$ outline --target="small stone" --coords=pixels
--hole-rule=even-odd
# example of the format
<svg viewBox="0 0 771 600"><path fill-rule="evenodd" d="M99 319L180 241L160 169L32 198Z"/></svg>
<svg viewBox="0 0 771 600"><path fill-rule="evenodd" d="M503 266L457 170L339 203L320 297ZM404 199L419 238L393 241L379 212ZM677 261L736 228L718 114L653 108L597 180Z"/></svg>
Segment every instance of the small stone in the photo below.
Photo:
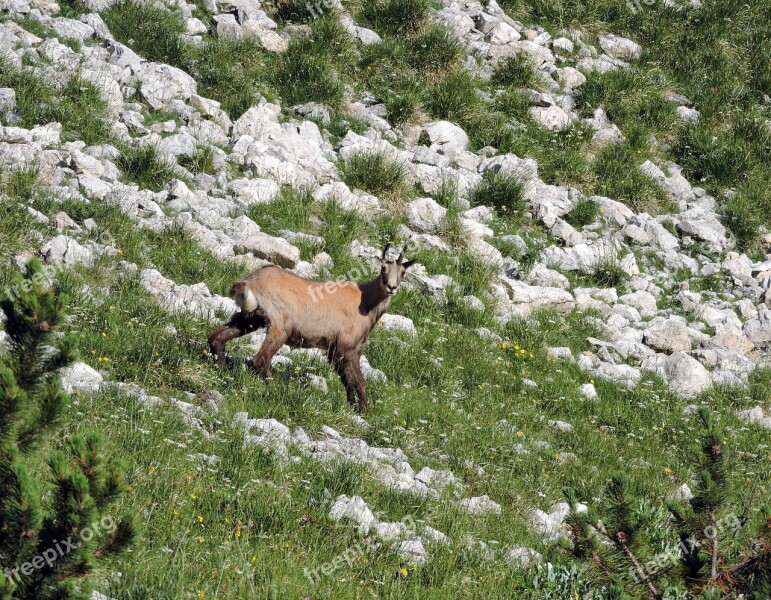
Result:
<svg viewBox="0 0 771 600"><path fill-rule="evenodd" d="M423 565L428 559L428 554L423 545L422 541L418 539L414 540L409 540L399 543L396 551L399 558L409 564L414 564Z"/></svg>
<svg viewBox="0 0 771 600"><path fill-rule="evenodd" d="M542 563L543 559L542 555L535 550L522 546L514 546L509 551L507 555L507 561L514 569L527 569L532 565Z"/></svg>
<svg viewBox="0 0 771 600"><path fill-rule="evenodd" d="M502 510L500 505L490 499L486 494L482 496L463 499L460 502L460 507L471 515L497 514L501 514Z"/></svg>
<svg viewBox="0 0 771 600"><path fill-rule="evenodd" d="M626 38L612 34L599 35L599 43L602 49L611 57L622 60L635 60L639 59L642 53L642 48L636 43Z"/></svg>
<svg viewBox="0 0 771 600"><path fill-rule="evenodd" d="M61 370L61 380L63 389L69 394L73 393L77 390L85 392L95 392L99 391L104 383L104 380L101 374L85 363L81 362L77 362L72 365Z"/></svg>

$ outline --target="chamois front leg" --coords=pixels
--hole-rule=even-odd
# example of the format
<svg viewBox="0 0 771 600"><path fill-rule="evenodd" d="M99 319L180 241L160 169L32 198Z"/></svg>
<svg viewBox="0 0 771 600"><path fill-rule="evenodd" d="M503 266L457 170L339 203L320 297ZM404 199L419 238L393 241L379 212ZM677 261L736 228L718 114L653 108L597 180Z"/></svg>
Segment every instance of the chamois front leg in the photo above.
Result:
<svg viewBox="0 0 771 600"><path fill-rule="evenodd" d="M288 336L282 327L272 323L268 324L266 337L259 351L255 356L253 360L253 367L260 373L265 380L270 379L270 372L271 360L276 353L287 340Z"/></svg>
<svg viewBox="0 0 771 600"><path fill-rule="evenodd" d="M365 390L364 377L360 366L361 352L352 352L346 355L344 364L346 381L346 389L349 403L353 405L358 395L358 412L366 411L368 403Z"/></svg>
<svg viewBox="0 0 771 600"><path fill-rule="evenodd" d="M349 377L349 373L351 373L350 360L346 355L336 353L330 358L330 361L341 380L342 383L346 390L347 401L351 405L356 404L356 394L354 385Z"/></svg>
<svg viewBox="0 0 771 600"><path fill-rule="evenodd" d="M327 358L328 360L340 378L343 385L348 393L349 384L346 375L345 376L344 360L342 355L338 353L336 347L332 346L328 349ZM348 402L351 402L350 397Z"/></svg>

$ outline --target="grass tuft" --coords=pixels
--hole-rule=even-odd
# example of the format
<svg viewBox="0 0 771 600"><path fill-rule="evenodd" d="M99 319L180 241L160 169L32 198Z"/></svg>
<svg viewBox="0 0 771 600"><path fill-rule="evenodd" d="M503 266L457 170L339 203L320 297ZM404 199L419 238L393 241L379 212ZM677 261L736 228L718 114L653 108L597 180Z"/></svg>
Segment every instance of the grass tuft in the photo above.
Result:
<svg viewBox="0 0 771 600"><path fill-rule="evenodd" d="M374 152L364 152L350 156L341 164L341 174L343 181L352 188L357 188L375 195L395 196L404 191L406 184L404 167L398 162L380 153Z"/></svg>
<svg viewBox="0 0 771 600"><path fill-rule="evenodd" d="M14 88L16 95L16 112L12 115L0 115L0 124L4 121L30 129L37 125L59 122L62 126L63 139L68 140L80 139L89 146L107 141L110 135L110 129L107 119L107 105L94 85L77 78L72 78L60 89L56 89L36 75L25 69L15 70L7 66L0 59L0 87Z"/></svg>
<svg viewBox="0 0 771 600"><path fill-rule="evenodd" d="M574 227L580 230L584 226L594 223L599 215L600 207L598 203L594 201L585 199L581 199L571 211L564 216L564 220Z"/></svg>
<svg viewBox="0 0 771 600"><path fill-rule="evenodd" d="M114 5L100 14L114 37L148 60L165 63L182 68L186 62L186 49L179 36L185 32L185 25L180 13L149 3L140 3L133 0L127 0Z"/></svg>
<svg viewBox="0 0 771 600"><path fill-rule="evenodd" d="M382 34L394 35L411 34L419 32L427 22L431 5L430 0L382 0L364 3L359 14L360 22Z"/></svg>
<svg viewBox="0 0 771 600"><path fill-rule="evenodd" d="M142 189L148 189L156 192L161 191L170 180L178 177L174 165L158 155L157 150L154 146L125 146L116 163L126 180L135 183Z"/></svg>
<svg viewBox="0 0 771 600"><path fill-rule="evenodd" d="M485 205L494 207L501 215L515 218L522 215L526 209L522 184L513 176L505 173L486 171L481 183L474 190L470 199L472 205Z"/></svg>
<svg viewBox="0 0 771 600"><path fill-rule="evenodd" d="M495 68L491 82L496 85L513 88L530 88L534 86L536 78L531 61L523 54L515 54L500 62Z"/></svg>

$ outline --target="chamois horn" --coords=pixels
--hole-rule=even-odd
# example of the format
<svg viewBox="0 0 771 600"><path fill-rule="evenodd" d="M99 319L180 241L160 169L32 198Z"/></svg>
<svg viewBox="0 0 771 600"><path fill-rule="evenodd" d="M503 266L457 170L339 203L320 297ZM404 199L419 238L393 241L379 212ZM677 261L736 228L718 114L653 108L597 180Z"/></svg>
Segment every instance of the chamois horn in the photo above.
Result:
<svg viewBox="0 0 771 600"><path fill-rule="evenodd" d="M397 264L401 265L405 257L405 253L410 242L412 236L410 236L410 238L406 241L404 246L399 255L397 260Z"/></svg>

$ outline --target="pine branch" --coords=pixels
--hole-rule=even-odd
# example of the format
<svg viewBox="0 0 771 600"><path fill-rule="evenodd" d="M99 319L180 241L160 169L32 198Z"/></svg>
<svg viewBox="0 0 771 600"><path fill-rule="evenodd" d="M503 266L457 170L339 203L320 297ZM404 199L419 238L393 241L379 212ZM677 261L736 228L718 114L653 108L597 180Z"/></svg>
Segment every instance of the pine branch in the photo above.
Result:
<svg viewBox="0 0 771 600"><path fill-rule="evenodd" d="M614 543L619 547L631 562L638 576L647 586L655 600L662 600L663 597L653 583L651 579L627 544L627 535L622 531L618 531L613 538Z"/></svg>
<svg viewBox="0 0 771 600"><path fill-rule="evenodd" d="M711 581L715 581L718 576L718 544L717 521L714 509L710 514L711 525L714 532L711 542L711 567L710 571L711 575Z"/></svg>

